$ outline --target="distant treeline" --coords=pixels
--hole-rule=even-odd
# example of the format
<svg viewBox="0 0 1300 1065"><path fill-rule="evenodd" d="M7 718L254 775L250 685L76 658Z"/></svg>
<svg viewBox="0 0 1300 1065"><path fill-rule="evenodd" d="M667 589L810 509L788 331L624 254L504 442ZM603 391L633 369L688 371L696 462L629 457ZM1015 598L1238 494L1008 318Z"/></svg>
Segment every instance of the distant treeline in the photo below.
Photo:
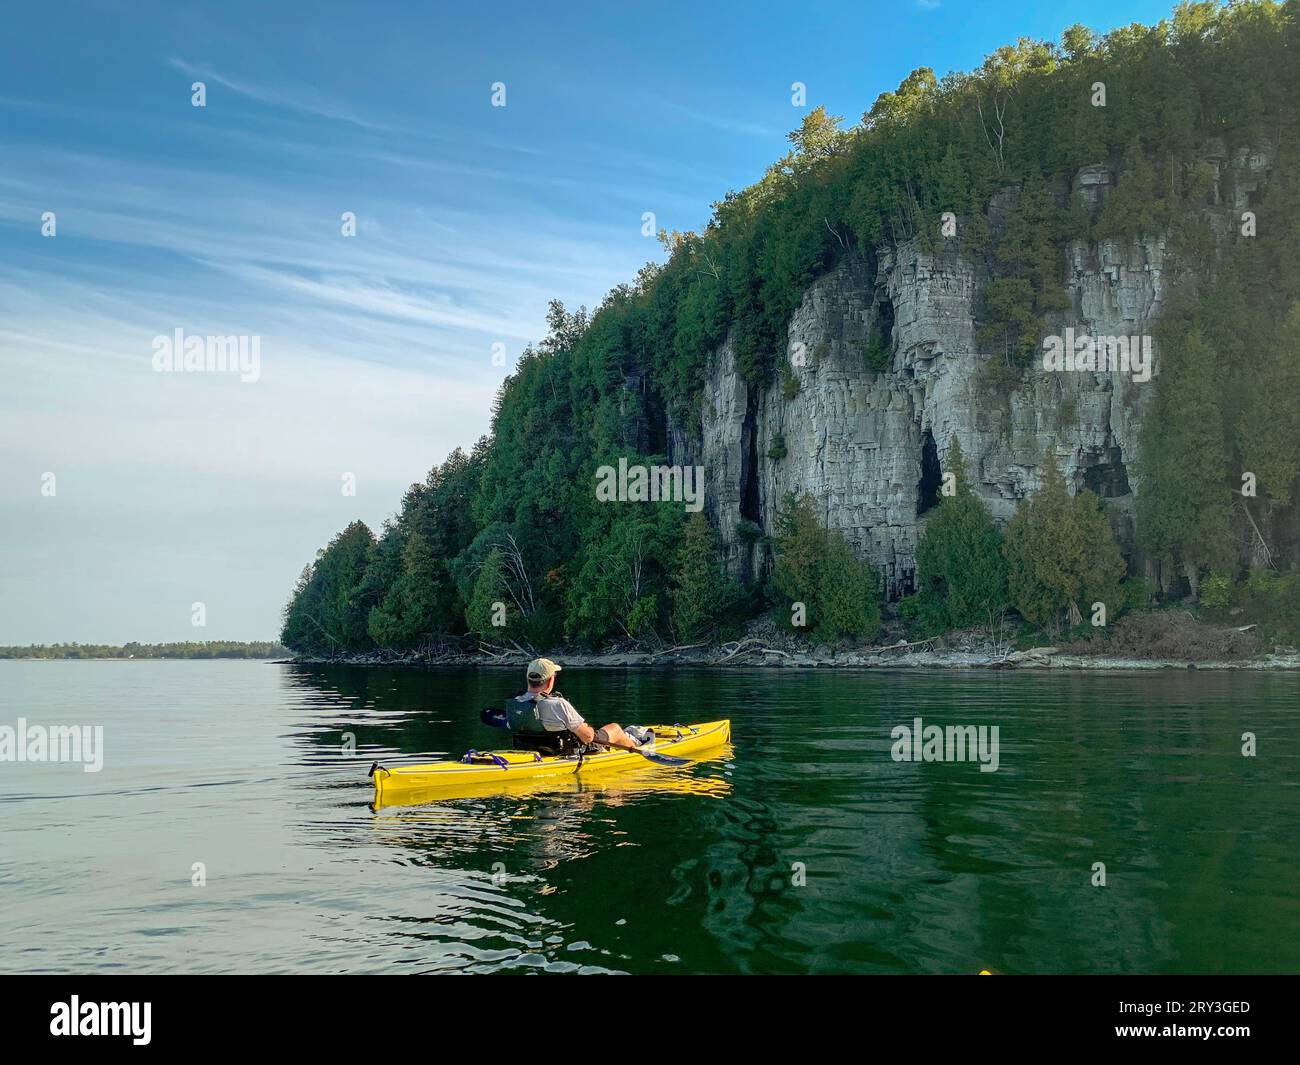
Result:
<svg viewBox="0 0 1300 1065"><path fill-rule="evenodd" d="M72 643L62 643L50 645L0 646L0 659L263 659L279 657L289 654L286 648L275 642L206 641L157 644L146 644L131 642L121 646Z"/></svg>

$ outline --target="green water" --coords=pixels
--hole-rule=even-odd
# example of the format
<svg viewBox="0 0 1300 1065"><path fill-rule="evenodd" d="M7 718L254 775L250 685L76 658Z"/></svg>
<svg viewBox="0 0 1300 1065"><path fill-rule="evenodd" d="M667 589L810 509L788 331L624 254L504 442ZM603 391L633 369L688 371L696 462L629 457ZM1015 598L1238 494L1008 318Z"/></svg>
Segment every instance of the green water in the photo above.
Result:
<svg viewBox="0 0 1300 1065"><path fill-rule="evenodd" d="M565 671L564 693L596 723L733 718L733 747L685 771L657 769L537 794L473 797L373 812L368 764L445 757L500 741L476 716L513 687L514 673L307 669L248 662L14 662L0 664L0 723L103 725L105 768L0 762L0 971L331 972L576 971L652 973L1121 972L1300 972L1300 675L1185 672L1100 675L742 671ZM907 763L892 760L890 730L919 716L927 723L999 726L999 769L985 774L975 763ZM1242 757L1242 734L1255 733L1258 756ZM1095 862L1105 863L1107 886L1092 886ZM201 862L207 883L191 883Z"/></svg>

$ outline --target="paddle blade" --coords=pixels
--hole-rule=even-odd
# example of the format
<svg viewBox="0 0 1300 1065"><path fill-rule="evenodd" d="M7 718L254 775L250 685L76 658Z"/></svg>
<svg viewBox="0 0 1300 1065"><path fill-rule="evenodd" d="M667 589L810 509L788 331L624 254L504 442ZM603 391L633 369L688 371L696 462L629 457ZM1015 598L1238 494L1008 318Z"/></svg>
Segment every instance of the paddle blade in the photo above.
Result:
<svg viewBox="0 0 1300 1065"><path fill-rule="evenodd" d="M671 767L690 765L689 759L643 751L638 749L637 752L647 759L658 764Z"/></svg>
<svg viewBox="0 0 1300 1065"><path fill-rule="evenodd" d="M480 719L483 724L491 727L504 729L509 728L505 710L501 708L486 707L480 711Z"/></svg>

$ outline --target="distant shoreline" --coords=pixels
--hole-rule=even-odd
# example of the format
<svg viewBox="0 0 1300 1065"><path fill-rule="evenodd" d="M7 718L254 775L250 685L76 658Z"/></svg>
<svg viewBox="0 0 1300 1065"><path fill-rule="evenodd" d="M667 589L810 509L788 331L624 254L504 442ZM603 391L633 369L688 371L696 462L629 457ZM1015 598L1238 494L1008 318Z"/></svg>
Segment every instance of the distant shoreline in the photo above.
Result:
<svg viewBox="0 0 1300 1065"><path fill-rule="evenodd" d="M0 660L32 661L159 660L268 660L282 658L293 653L275 641L195 641L154 644L131 642L121 645L108 645L71 643L0 646Z"/></svg>

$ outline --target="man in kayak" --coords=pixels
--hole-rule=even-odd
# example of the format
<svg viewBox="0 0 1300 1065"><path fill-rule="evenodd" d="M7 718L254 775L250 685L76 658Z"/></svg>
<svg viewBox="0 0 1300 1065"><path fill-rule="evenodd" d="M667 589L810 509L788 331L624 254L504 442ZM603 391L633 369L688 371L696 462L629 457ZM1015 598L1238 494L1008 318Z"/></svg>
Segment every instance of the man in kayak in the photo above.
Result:
<svg viewBox="0 0 1300 1065"><path fill-rule="evenodd" d="M527 692L507 701L506 718L516 747L556 754L567 754L598 746L634 749L639 745L615 722L594 730L561 694L554 691L555 675L563 668L545 657L531 662L527 668Z"/></svg>

